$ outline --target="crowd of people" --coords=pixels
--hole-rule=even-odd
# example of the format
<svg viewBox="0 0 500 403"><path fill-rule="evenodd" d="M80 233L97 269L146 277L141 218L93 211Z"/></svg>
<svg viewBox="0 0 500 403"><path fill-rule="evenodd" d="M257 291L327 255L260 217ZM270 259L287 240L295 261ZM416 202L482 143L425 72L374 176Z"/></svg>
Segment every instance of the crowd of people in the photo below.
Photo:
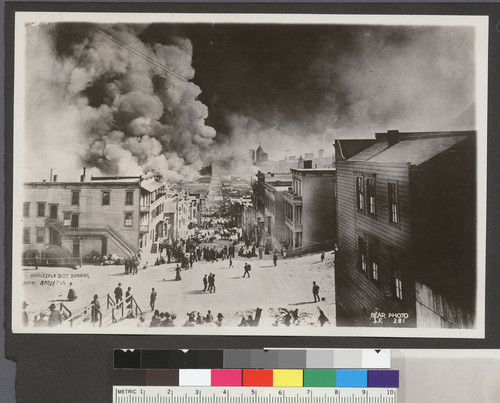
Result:
<svg viewBox="0 0 500 403"><path fill-rule="evenodd" d="M194 311L187 313L187 319L183 325L185 327L193 327L199 325L212 324L219 327L222 326L223 321L224 317L222 313L218 313L215 320L212 313L209 309L206 315L201 315L201 312ZM155 310L149 326L152 327L174 327L177 316L175 313L163 312L158 311L160 310Z"/></svg>

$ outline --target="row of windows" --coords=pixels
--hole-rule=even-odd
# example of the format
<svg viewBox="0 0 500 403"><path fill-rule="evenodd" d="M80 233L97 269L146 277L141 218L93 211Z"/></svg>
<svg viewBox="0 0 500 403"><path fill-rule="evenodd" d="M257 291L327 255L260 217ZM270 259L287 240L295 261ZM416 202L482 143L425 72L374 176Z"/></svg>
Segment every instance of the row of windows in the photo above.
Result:
<svg viewBox="0 0 500 403"><path fill-rule="evenodd" d="M65 212L63 214L63 224L65 227L78 228L79 226L79 213ZM133 227L133 212L124 212L124 227ZM36 243L44 243L44 227L36 227ZM23 242L26 244L30 244L31 242L30 228L25 227L23 235Z"/></svg>
<svg viewBox="0 0 500 403"><path fill-rule="evenodd" d="M368 243L364 238L360 237L358 239L358 260L360 269L372 280L377 284L379 281L379 258L376 244ZM391 284L392 292L395 298L399 300L403 299L402 267L400 262L397 258L392 258L390 263L392 276Z"/></svg>
<svg viewBox="0 0 500 403"><path fill-rule="evenodd" d="M37 202L37 212L36 217L46 217L46 202ZM111 195L111 191L102 191L102 206L110 205ZM31 203L26 201L23 205L23 217L30 217L30 213ZM79 205L80 195L80 191L72 191L72 205ZM133 205L133 191L126 191L125 205Z"/></svg>
<svg viewBox="0 0 500 403"><path fill-rule="evenodd" d="M80 203L80 190L72 190L71 193L71 205L76 205L77 207ZM104 190L106 191L102 191L102 203L101 203L103 206L110 205L111 199L111 191L109 190ZM125 194L125 205L133 205L133 199L134 191L126 191Z"/></svg>
<svg viewBox="0 0 500 403"><path fill-rule="evenodd" d="M356 177L356 206L358 211L367 213L367 214L375 217L377 213L376 200L376 183L374 178ZM389 182L387 184L389 218L389 222L393 224L400 224L398 193L397 184Z"/></svg>
<svg viewBox="0 0 500 403"><path fill-rule="evenodd" d="M41 244L45 243L45 227L36 227L35 230L35 239L37 244ZM27 227L23 229L23 243L26 244L31 244L31 229Z"/></svg>

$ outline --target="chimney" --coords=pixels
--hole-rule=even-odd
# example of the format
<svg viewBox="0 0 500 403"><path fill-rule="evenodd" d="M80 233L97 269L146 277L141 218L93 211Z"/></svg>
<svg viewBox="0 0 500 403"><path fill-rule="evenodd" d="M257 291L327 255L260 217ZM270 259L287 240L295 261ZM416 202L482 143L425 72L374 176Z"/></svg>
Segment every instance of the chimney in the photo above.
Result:
<svg viewBox="0 0 500 403"><path fill-rule="evenodd" d="M388 130L387 135L388 147L390 147L398 143L399 143L399 130Z"/></svg>
<svg viewBox="0 0 500 403"><path fill-rule="evenodd" d="M80 178L80 182L85 182L86 176L86 167L83 167L83 173Z"/></svg>
<svg viewBox="0 0 500 403"><path fill-rule="evenodd" d="M322 158L324 155L324 150L322 149L320 149L318 153L320 158Z"/></svg>
<svg viewBox="0 0 500 403"><path fill-rule="evenodd" d="M57 175L53 175L53 182L57 182Z"/></svg>

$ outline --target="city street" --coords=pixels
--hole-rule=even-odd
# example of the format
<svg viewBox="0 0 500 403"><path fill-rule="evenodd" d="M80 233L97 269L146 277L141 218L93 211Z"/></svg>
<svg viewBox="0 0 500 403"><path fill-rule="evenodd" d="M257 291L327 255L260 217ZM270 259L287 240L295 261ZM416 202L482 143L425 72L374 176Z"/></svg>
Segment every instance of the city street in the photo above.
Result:
<svg viewBox="0 0 500 403"><path fill-rule="evenodd" d="M52 268L42 267L37 271L27 267L24 272L25 280L33 282L25 287L27 307L27 311L31 321L35 315L55 301L62 302L74 313L90 303L94 294L102 297L109 293L113 297L113 290L120 282L124 293L130 287L133 296L145 314L145 324L149 324L152 314L149 304L149 296L153 286L158 294L155 308L162 312L177 313L176 326L182 326L187 319L187 313L193 311L200 312L204 317L210 309L215 318L220 311L224 316L223 326L236 326L241 322L242 316L255 315L255 308L262 308L260 326L270 326L276 323L280 308L291 310L299 309L300 326L319 326L318 319L319 313L317 306L321 307L330 321L330 326L335 324L335 307L333 261L332 255L328 253L324 262L320 263L320 255L316 254L293 259L279 260L275 268L270 255L261 260L237 258L233 259L234 268L228 268L229 260L210 263L203 261L194 263L194 268L181 271L182 281L175 281L175 264L166 264L159 266L150 266L144 270L140 269L137 275L124 275L124 266L84 266L77 270L65 268ZM203 286L202 277L214 272L216 289L215 293L202 292ZM320 288L320 296L326 300L315 304L312 292L312 281L316 281ZM78 297L73 303L65 301L71 281ZM243 277L245 261L251 264L250 278ZM62 277L50 278L43 278L39 276L51 274ZM285 327L281 320L278 326ZM101 301L101 309L106 309ZM112 326L120 326L119 322Z"/></svg>

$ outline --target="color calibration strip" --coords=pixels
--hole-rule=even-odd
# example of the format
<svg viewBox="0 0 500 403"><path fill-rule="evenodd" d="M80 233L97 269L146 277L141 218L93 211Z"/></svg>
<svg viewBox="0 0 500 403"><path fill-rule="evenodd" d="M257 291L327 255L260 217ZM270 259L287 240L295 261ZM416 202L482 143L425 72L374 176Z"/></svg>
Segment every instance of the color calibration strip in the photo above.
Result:
<svg viewBox="0 0 500 403"><path fill-rule="evenodd" d="M236 350L129 350L115 349L114 354L114 369L239 369L243 368L250 369L382 369L391 369L390 350L333 350L329 349L307 350Z"/></svg>
<svg viewBox="0 0 500 403"><path fill-rule="evenodd" d="M192 387L305 387L363 388L399 388L399 370L360 370L296 369L114 369L114 386L169 386Z"/></svg>

